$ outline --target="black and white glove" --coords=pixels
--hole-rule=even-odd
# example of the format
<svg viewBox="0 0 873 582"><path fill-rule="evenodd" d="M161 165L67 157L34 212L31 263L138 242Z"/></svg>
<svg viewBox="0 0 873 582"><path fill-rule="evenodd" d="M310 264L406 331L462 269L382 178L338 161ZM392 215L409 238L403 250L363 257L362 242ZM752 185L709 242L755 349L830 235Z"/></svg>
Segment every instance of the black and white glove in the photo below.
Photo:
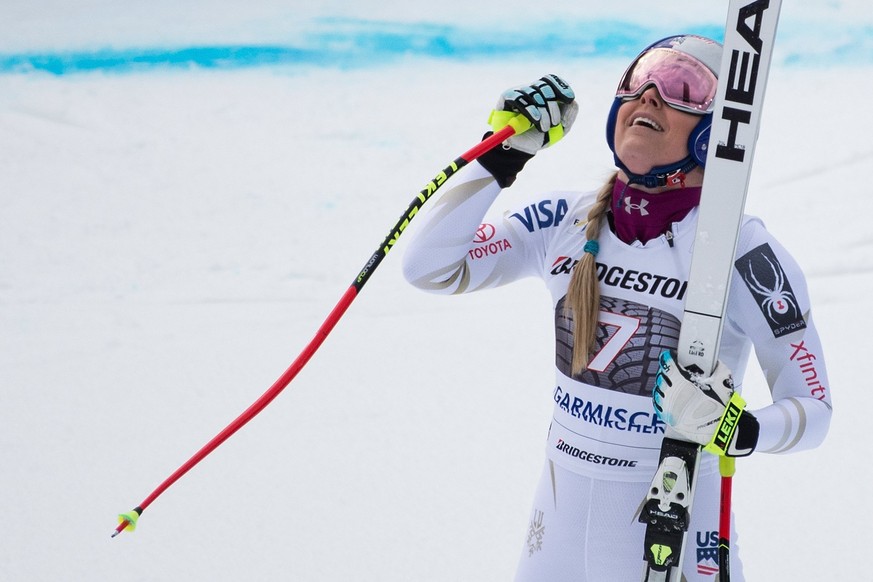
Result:
<svg viewBox="0 0 873 582"><path fill-rule="evenodd" d="M722 362L718 362L716 368L710 376L695 374L680 366L668 350L661 354L656 382L653 392L654 407L660 419L686 439L704 446L705 450L717 455L733 457L746 456L752 453L757 443L759 430L758 421L752 414L744 410L746 402L735 391L730 371Z"/></svg>
<svg viewBox="0 0 873 582"><path fill-rule="evenodd" d="M502 188L511 185L526 162L540 150L557 142L569 131L578 113L578 108L572 88L557 75L549 74L530 84L505 90L488 120L494 132L501 130L519 113L531 123L531 129L514 135L507 139L502 148L495 148L480 157L479 161L497 180Z"/></svg>
<svg viewBox="0 0 873 582"><path fill-rule="evenodd" d="M511 147L532 155L541 149L558 141L572 126L578 111L578 105L575 101L575 95L571 87L557 75L549 74L529 85L509 89L502 94L489 121L496 132L506 125L510 116L520 113L531 122L532 128L526 132L512 136L508 141Z"/></svg>

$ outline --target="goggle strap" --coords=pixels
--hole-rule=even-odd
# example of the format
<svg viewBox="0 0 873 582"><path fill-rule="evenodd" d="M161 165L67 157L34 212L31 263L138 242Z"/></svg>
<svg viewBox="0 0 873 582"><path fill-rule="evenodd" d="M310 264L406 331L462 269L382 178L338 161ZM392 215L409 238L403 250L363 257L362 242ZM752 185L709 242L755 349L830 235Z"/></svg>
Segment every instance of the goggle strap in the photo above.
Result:
<svg viewBox="0 0 873 582"><path fill-rule="evenodd" d="M683 160L672 165L653 168L650 172L644 175L635 174L631 172L625 167L622 168L628 176L628 184L639 184L647 188L656 188L668 185L675 186L678 180L680 187L684 187L684 177L698 165L691 155Z"/></svg>

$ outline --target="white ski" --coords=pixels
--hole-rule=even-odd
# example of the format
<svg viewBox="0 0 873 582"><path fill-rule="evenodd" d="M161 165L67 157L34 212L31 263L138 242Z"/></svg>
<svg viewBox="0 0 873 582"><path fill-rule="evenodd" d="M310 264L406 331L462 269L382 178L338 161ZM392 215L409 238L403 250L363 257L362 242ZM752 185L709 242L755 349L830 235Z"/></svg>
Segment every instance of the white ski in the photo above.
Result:
<svg viewBox="0 0 873 582"><path fill-rule="evenodd" d="M739 232L759 129L763 102L781 4L781 0L730 0L721 67L700 205L697 230L689 278L689 291L680 332L678 352L679 363L685 367L694 365L707 374L714 369L721 336L722 326Z"/></svg>
<svg viewBox="0 0 873 582"><path fill-rule="evenodd" d="M696 367L701 373L709 374L716 366L734 259L760 123L763 101L782 0L730 0L725 31L724 46L710 137L686 302L677 351L678 363L687 368ZM678 582L682 579L681 566L701 450L697 446L681 441L669 430L661 450L661 463L647 499L649 507L646 536L644 582ZM686 486L684 481L674 482L678 466L688 473L687 496L677 503L676 485Z"/></svg>

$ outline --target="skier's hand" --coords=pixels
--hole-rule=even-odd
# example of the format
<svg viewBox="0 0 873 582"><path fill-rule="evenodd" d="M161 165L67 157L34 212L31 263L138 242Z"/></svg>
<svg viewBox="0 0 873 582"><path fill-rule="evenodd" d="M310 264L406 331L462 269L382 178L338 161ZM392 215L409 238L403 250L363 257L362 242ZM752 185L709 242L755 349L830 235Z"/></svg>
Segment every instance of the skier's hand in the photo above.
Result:
<svg viewBox="0 0 873 582"><path fill-rule="evenodd" d="M745 403L735 391L730 371L722 362L718 362L716 368L710 376L695 374L680 366L669 350L661 354L656 382L653 392L654 407L659 417L685 438L704 446L706 450L718 455L733 456L745 456L751 454L757 444L758 432L758 423L752 414L744 410Z"/></svg>
<svg viewBox="0 0 873 582"><path fill-rule="evenodd" d="M568 84L556 75L551 74L543 77L529 85L521 86L504 91L499 100L496 109L491 112L489 122L494 132L500 131L516 116L521 114L532 124L531 128L521 133L517 133L506 140L501 147L496 147L479 157L478 162L493 175L502 188L512 184L523 167L540 149L555 144L570 130L578 112L575 94Z"/></svg>
<svg viewBox="0 0 873 582"><path fill-rule="evenodd" d="M557 142L570 130L578 112L574 91L565 81L556 75L549 74L530 84L509 89L504 91L489 119L490 124L495 132L505 127L510 119L520 113L531 122L533 128L523 133L514 135L507 140L508 145L514 149L533 155L541 149Z"/></svg>

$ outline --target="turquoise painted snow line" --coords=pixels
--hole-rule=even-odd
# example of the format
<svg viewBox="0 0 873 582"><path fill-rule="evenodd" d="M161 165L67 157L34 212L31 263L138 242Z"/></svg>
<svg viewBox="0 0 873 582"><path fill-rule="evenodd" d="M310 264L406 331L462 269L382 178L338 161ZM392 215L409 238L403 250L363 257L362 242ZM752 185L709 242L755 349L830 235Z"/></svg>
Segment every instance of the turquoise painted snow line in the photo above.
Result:
<svg viewBox="0 0 873 582"><path fill-rule="evenodd" d="M309 30L287 44L261 44L243 45L221 44L199 46L112 48L8 54L0 53L0 74L23 74L37 72L59 75L99 72L116 74L178 69L241 69L261 67L321 67L355 69L388 65L401 59L420 58L464 61L498 59L632 58L646 43L677 31L644 26L626 21L586 21L547 23L518 30L500 30L429 23L401 23L334 18L314 20ZM813 33L824 40L809 39L809 31L781 29L776 58L787 66L873 65L873 27L839 27L839 35L831 35L817 27ZM722 37L722 25L703 24L683 30L718 39Z"/></svg>

